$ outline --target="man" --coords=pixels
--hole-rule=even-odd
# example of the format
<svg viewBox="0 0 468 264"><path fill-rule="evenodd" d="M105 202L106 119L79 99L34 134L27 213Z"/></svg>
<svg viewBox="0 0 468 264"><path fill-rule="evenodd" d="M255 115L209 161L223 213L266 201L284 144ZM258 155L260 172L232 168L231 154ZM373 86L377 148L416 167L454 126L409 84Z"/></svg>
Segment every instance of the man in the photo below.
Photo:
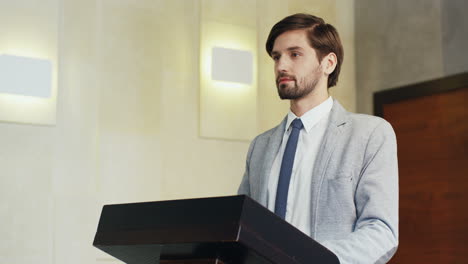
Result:
<svg viewBox="0 0 468 264"><path fill-rule="evenodd" d="M398 243L398 175L395 134L389 123L380 118L366 115L349 113L336 101L329 96L328 89L336 84L343 59L343 50L337 31L318 17L305 14L296 14L285 18L272 27L266 45L267 51L274 61L277 88L280 98L290 100L290 111L278 126L258 136L252 141L247 155L246 170L238 193L248 195L329 249L337 255L341 263L386 263L396 251Z"/></svg>

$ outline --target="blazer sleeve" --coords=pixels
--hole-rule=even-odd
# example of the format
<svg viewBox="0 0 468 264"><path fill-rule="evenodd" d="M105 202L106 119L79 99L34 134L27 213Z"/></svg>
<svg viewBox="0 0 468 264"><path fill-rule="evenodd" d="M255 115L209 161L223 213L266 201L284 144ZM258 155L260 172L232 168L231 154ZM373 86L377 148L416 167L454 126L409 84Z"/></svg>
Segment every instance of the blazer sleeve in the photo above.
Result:
<svg viewBox="0 0 468 264"><path fill-rule="evenodd" d="M250 161L251 157L255 144L256 141L258 137L256 137L251 143L248 151L246 160L245 171L242 180L238 189L238 194L240 195L245 194L243 195L251 196L250 185L250 173L249 175L250 169Z"/></svg>
<svg viewBox="0 0 468 264"><path fill-rule="evenodd" d="M353 232L341 239L324 241L321 243L336 254L342 263L387 263L397 250L398 242L398 171L396 137L390 124L383 119L370 135L365 151L364 162L361 169L359 180L356 187L355 200L357 218Z"/></svg>

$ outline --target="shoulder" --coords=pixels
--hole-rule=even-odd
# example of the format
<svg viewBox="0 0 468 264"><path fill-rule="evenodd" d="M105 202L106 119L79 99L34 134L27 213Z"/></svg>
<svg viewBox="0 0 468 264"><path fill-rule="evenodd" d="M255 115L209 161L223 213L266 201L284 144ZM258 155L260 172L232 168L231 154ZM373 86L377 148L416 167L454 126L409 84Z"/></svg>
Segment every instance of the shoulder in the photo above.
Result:
<svg viewBox="0 0 468 264"><path fill-rule="evenodd" d="M389 122L382 118L370 115L349 113L349 124L347 129L350 133L350 138L347 139L356 141L354 146L362 150L365 157L372 158L377 152L381 152L385 149L384 153L389 151L396 154L396 148L397 144L395 132Z"/></svg>
<svg viewBox="0 0 468 264"><path fill-rule="evenodd" d="M338 126L342 126L346 132L351 134L358 135L361 137L368 137L375 134L382 134L395 135L391 124L384 119L380 117L364 114L354 113L346 111L339 103L339 102L335 100L333 105L331 117L331 121L334 125Z"/></svg>
<svg viewBox="0 0 468 264"><path fill-rule="evenodd" d="M361 153L361 156L371 155L383 148L394 150L396 149L396 136L391 124L382 118L364 114L358 114L346 111L336 100L332 109L329 131L338 131L338 135L335 139L344 151L356 153Z"/></svg>
<svg viewBox="0 0 468 264"><path fill-rule="evenodd" d="M352 113L348 112L348 116L349 118L350 124L353 128L361 131L362 132L367 131L371 133L378 131L385 132L392 132L393 134L393 129L390 123L384 119L380 117L363 114Z"/></svg>
<svg viewBox="0 0 468 264"><path fill-rule="evenodd" d="M281 124L268 130L256 136L254 140L260 140L269 138L277 129L279 129Z"/></svg>
<svg viewBox="0 0 468 264"><path fill-rule="evenodd" d="M253 154L257 154L263 156L265 151L271 150L273 146L279 145L282 139L284 133L284 129L286 121L285 117L280 124L275 127L264 132L254 138L251 143L249 149L248 153L248 157Z"/></svg>
<svg viewBox="0 0 468 264"><path fill-rule="evenodd" d="M252 141L251 145L255 144L257 142L264 142L269 140L273 135L278 133L280 132L281 134L284 133L284 129L286 121L286 118L284 118L281 122L281 123L274 127L256 136Z"/></svg>

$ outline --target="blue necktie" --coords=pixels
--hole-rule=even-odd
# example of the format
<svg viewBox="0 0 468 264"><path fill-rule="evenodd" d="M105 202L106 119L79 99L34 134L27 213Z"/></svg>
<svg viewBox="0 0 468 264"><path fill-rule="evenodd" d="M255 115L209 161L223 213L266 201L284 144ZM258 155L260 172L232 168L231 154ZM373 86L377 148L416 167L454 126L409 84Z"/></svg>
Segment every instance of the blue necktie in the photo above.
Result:
<svg viewBox="0 0 468 264"><path fill-rule="evenodd" d="M282 161L281 166L279 179L277 188L275 204L275 213L283 219L285 219L288 194L289 187L292 170L300 131L302 129L303 125L300 119L296 119L291 123L292 129L289 138L287 142Z"/></svg>

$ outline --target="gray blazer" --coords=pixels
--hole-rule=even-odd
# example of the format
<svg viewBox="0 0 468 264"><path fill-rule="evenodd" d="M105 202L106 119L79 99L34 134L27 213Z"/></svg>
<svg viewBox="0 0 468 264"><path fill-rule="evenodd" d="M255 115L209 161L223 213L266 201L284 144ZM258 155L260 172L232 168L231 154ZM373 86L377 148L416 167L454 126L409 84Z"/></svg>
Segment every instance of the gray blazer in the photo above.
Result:
<svg viewBox="0 0 468 264"><path fill-rule="evenodd" d="M321 243L336 254L342 263L386 263L396 251L398 243L398 176L396 138L391 125L381 118L347 112L335 99L330 115L330 120L316 159L314 169L312 177L311 196L313 200L311 209L311 237ZM247 195L266 207L268 179L275 156L279 150L285 129L286 117L278 126L258 136L252 141L247 156L245 173L237 193Z"/></svg>

